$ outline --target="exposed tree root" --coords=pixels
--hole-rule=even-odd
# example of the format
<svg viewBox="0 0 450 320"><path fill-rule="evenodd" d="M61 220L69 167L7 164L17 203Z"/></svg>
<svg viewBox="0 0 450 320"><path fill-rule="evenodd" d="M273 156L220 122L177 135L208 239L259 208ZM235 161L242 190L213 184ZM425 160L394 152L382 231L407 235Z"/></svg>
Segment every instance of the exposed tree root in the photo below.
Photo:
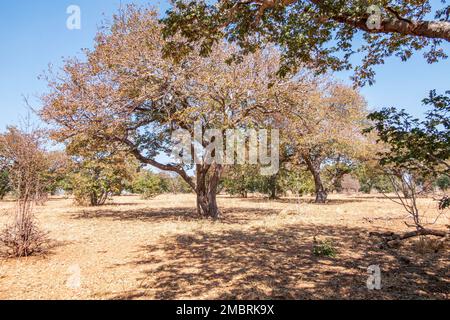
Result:
<svg viewBox="0 0 450 320"><path fill-rule="evenodd" d="M383 242L380 245L381 248L388 247L392 247L399 244L401 241L420 236L432 236L444 238L441 242L445 242L449 237L449 233L446 231L428 229L420 229L415 231L407 232L403 234L383 233L371 232L369 236L377 236L383 238Z"/></svg>

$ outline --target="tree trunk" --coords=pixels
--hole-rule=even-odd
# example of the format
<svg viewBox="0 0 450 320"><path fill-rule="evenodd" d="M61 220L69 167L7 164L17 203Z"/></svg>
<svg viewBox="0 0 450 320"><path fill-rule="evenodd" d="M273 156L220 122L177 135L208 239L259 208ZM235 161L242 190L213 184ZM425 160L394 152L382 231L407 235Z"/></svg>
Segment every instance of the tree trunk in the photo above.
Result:
<svg viewBox="0 0 450 320"><path fill-rule="evenodd" d="M269 183L270 193L270 199L273 200L277 199L277 187L278 175L273 175L270 179L270 185Z"/></svg>
<svg viewBox="0 0 450 320"><path fill-rule="evenodd" d="M326 203L328 195L328 194L323 185L321 178L319 174L318 174L314 176L315 186L315 190L316 196L315 203L322 204Z"/></svg>
<svg viewBox="0 0 450 320"><path fill-rule="evenodd" d="M270 195L270 199L273 200L277 199L277 197L276 186L272 185L271 186Z"/></svg>
<svg viewBox="0 0 450 320"><path fill-rule="evenodd" d="M332 179L331 184L333 187L334 191L335 191L338 193L342 193L343 191L342 182L344 177L347 172L343 171L340 171L335 173L333 178Z"/></svg>
<svg viewBox="0 0 450 320"><path fill-rule="evenodd" d="M109 192L105 191L103 191L103 193L101 195L100 199L98 201L98 205L103 206L106 202L108 198Z"/></svg>
<svg viewBox="0 0 450 320"><path fill-rule="evenodd" d="M96 192L92 192L90 196L90 205L94 207L97 206L103 206L106 202L108 198L109 192L103 191L98 195Z"/></svg>
<svg viewBox="0 0 450 320"><path fill-rule="evenodd" d="M91 192L90 199L90 205L92 206L96 206L98 205L97 196L95 192Z"/></svg>
<svg viewBox="0 0 450 320"><path fill-rule="evenodd" d="M371 194L373 189L374 189L374 184L369 182L368 184L367 182L367 188L368 186L367 193L370 194Z"/></svg>
<svg viewBox="0 0 450 320"><path fill-rule="evenodd" d="M304 159L306 163L309 170L313 176L314 180L315 188L315 194L316 196L315 203L322 204L326 203L328 195L328 194L323 184L320 174L320 166L319 164L315 164L309 157L304 157Z"/></svg>
<svg viewBox="0 0 450 320"><path fill-rule="evenodd" d="M212 175L207 182L207 176L208 170L201 169L201 165L197 167L197 186L196 190L197 198L197 211L200 216L216 219L220 218L220 211L217 204L217 193L221 175L222 175L223 167L220 165L214 165Z"/></svg>

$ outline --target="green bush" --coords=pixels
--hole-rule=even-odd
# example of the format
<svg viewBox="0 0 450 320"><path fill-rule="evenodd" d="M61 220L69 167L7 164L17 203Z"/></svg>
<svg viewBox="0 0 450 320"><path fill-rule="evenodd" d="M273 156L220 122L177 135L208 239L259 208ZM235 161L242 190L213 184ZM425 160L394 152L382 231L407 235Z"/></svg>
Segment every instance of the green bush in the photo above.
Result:
<svg viewBox="0 0 450 320"><path fill-rule="evenodd" d="M337 251L334 246L332 242L328 240L324 241L315 241L313 252L314 255L324 257L328 257L333 258L337 256Z"/></svg>
<svg viewBox="0 0 450 320"><path fill-rule="evenodd" d="M164 188L168 189L163 191L168 192L170 192L174 194L188 194L193 193L193 191L191 187L184 179L179 176L171 177L173 176L169 176L165 175L167 176L162 176L162 177Z"/></svg>
<svg viewBox="0 0 450 320"><path fill-rule="evenodd" d="M436 186L440 188L439 189L443 191L447 191L450 187L450 177L449 177L446 175L442 175L438 177L436 181Z"/></svg>
<svg viewBox="0 0 450 320"><path fill-rule="evenodd" d="M129 164L126 157L119 155L113 155L109 157L99 158L84 159L77 164L75 168L75 172L70 176L70 182L74 197L77 204L87 206L99 206L105 204L109 197L120 194L126 187L131 179L134 170L134 166Z"/></svg>
<svg viewBox="0 0 450 320"><path fill-rule="evenodd" d="M5 197L7 193L11 191L11 185L9 176L9 172L6 170L4 170L0 172L0 200L1 200Z"/></svg>
<svg viewBox="0 0 450 320"><path fill-rule="evenodd" d="M360 185L360 191L364 193L369 194L374 190L385 193L393 192L392 184L389 178L383 171L378 164L369 163L365 163L360 165L355 172L356 177L359 179Z"/></svg>
<svg viewBox="0 0 450 320"><path fill-rule="evenodd" d="M168 186L166 181L157 175L147 171L141 172L133 182L132 187L133 192L141 195L143 199L150 199L154 197L167 191L168 190Z"/></svg>

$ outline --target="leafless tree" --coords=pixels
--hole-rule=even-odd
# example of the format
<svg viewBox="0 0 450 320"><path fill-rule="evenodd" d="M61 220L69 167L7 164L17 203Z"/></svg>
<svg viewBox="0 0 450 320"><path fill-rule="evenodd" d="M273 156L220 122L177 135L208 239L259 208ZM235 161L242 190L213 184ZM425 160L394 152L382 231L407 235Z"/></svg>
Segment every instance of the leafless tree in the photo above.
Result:
<svg viewBox="0 0 450 320"><path fill-rule="evenodd" d="M9 128L7 132L0 136L0 141L2 153L1 157L10 163L11 181L17 197L16 204L11 215L11 220L0 233L0 244L6 248L5 252L8 256L17 257L21 257L28 256L43 250L44 246L47 242L47 234L39 229L34 210L37 203L41 202L44 193L42 172L46 165L44 153L40 146L40 132L36 131L28 132L22 131L16 128Z"/></svg>
<svg viewBox="0 0 450 320"><path fill-rule="evenodd" d="M412 218L413 223L404 223L411 228L415 228L415 230L400 235L396 234L391 234L385 238L385 242L388 244L392 241L400 241L419 236L430 236L443 237L445 242L448 236L448 232L444 231L427 228L418 205L418 199L423 191L418 188L417 179L413 173L406 172L404 171L400 173L397 171L393 172L389 171L387 173L393 188L395 196L385 195L387 197L392 201L402 206L408 214L410 218ZM435 219L434 223L444 214L444 210L440 210L439 214Z"/></svg>

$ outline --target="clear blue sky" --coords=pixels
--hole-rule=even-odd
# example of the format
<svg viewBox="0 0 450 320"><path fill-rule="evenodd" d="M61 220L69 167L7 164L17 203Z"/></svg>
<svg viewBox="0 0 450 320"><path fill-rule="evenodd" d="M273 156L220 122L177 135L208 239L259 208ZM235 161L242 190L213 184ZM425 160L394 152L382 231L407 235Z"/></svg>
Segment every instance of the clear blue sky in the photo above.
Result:
<svg viewBox="0 0 450 320"><path fill-rule="evenodd" d="M7 125L17 123L27 112L23 99L24 95L30 97L30 102L38 108L38 102L34 97L45 91L45 83L36 78L47 68L49 62L56 66L60 65L62 58L80 54L81 48L88 48L92 46L95 33L102 20L109 18L121 4L132 3L154 5L163 14L168 7L167 0L154 1L136 0L14 0L3 0L0 11L0 131ZM418 53L410 61L403 63L395 58L389 59L386 64L377 68L377 82L374 86L362 88L362 93L368 101L371 108L390 106L404 107L418 116L423 112L420 101L424 98L429 90L434 88L442 91L450 89L450 59L434 65L428 65ZM66 27L67 14L65 9L72 4L80 6L82 13L82 29L69 31ZM348 82L348 74L341 74L337 76ZM446 51L450 53L450 46L446 45Z"/></svg>

